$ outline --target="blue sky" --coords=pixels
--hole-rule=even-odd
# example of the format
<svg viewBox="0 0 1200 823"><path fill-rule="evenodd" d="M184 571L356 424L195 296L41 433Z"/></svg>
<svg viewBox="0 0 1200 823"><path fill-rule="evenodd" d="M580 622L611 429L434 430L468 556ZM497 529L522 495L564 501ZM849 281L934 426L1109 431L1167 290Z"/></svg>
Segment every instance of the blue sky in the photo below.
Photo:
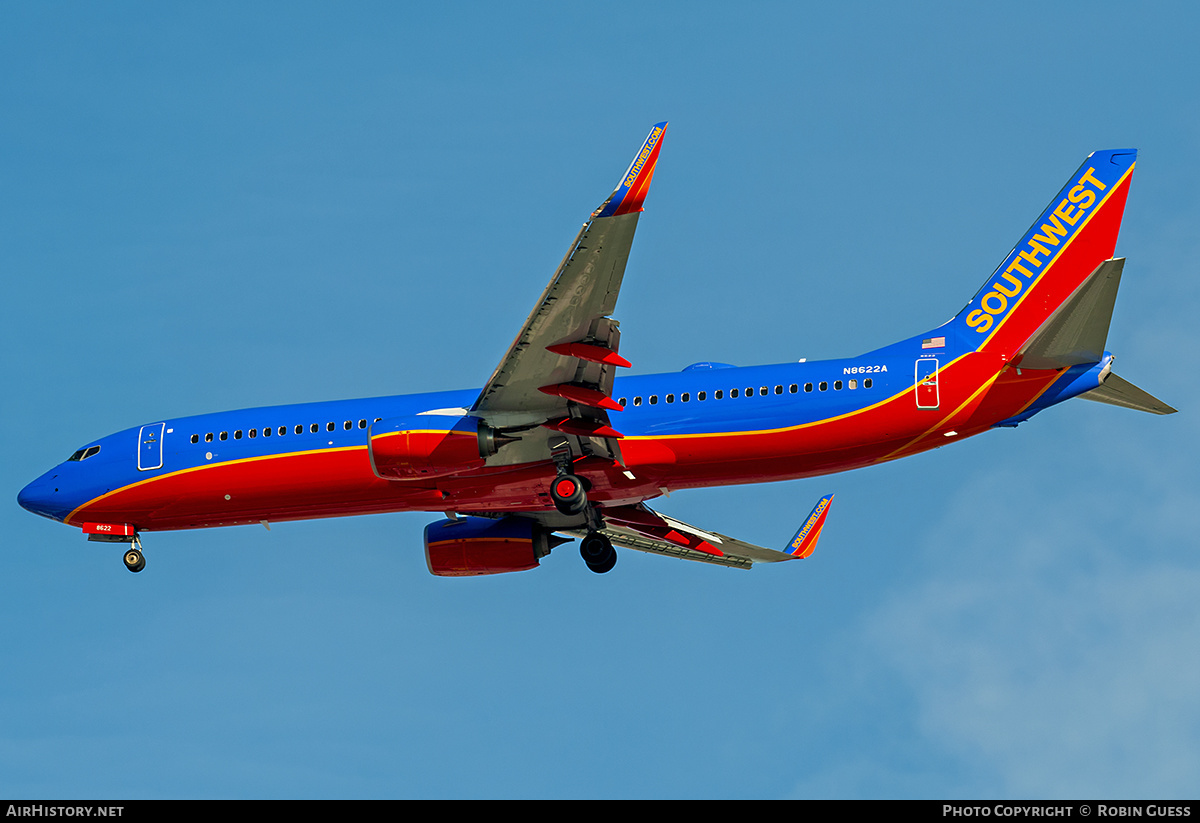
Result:
<svg viewBox="0 0 1200 823"><path fill-rule="evenodd" d="M1200 764L1200 575L1193 515L1200 503L1194 367L1200 238L1197 12L1188 4L941 4L571 5L227 4L190 8L117 3L6 5L0 13L0 312L6 591L0 605L0 795L39 797L1194 797ZM567 546L533 572L460 581L430 577L421 551L422 513L146 536L147 571L130 576L117 553L16 507L20 487L93 437L165 417L249 406L478 386L487 378L587 214L609 193L653 122L671 121L618 306L623 352L643 374L710 359L744 365L857 354L942 323L966 302L1070 173L1092 149L1140 149L1118 253L1129 258L1109 340L1118 373L1183 411L1166 419L1075 400L1021 425L900 462L824 479L673 494L658 507L690 522L771 546L784 543L822 492L838 494L820 546L810 560L746 573L624 552L613 574L593 576Z"/></svg>

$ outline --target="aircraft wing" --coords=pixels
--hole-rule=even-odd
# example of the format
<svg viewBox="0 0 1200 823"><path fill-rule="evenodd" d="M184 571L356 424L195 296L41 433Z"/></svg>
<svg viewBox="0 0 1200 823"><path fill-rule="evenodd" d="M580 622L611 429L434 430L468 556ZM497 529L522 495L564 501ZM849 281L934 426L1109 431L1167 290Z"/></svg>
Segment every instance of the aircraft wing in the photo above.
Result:
<svg viewBox="0 0 1200 823"><path fill-rule="evenodd" d="M749 570L754 563L783 561L806 558L812 554L824 524L833 495L827 495L819 501L794 537L784 549L777 550L759 546L715 532L705 531L652 510L644 504L633 506L607 507L603 510L605 527L600 530L613 544L640 551ZM559 531L581 538L588 533L585 529Z"/></svg>
<svg viewBox="0 0 1200 823"><path fill-rule="evenodd" d="M614 192L585 223L522 327L470 411L496 428L524 429L543 428L527 434L488 460L489 465L504 465L548 458L547 439L554 433L581 438L581 451L619 459L618 434L610 425L607 412L621 410L611 396L616 367L631 365L619 355L619 323L612 319L637 223L653 175L666 126L666 122L655 125Z"/></svg>

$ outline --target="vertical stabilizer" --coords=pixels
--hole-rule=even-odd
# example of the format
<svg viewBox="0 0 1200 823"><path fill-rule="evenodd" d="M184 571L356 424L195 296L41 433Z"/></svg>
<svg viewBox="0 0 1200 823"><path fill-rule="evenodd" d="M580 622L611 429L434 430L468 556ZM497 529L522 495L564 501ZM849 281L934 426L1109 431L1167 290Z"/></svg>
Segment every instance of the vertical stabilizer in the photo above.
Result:
<svg viewBox="0 0 1200 823"><path fill-rule="evenodd" d="M972 349L1015 354L1103 263L1113 257L1136 155L1133 149L1095 151L1072 176L971 301L951 322L959 338Z"/></svg>

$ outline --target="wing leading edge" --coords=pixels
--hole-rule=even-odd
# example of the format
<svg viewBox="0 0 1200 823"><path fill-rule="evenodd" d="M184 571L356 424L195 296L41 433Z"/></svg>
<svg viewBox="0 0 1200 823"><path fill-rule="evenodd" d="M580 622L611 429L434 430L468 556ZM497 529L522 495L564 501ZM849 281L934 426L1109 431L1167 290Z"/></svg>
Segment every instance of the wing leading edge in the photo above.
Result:
<svg viewBox="0 0 1200 823"><path fill-rule="evenodd" d="M653 174L667 123L655 125L615 190L585 223L521 329L483 389L469 413L500 429L510 429L518 439L489 459L488 465L509 465L550 459L553 439L578 438L579 452L620 460L618 430L611 425L607 412L621 410L611 397L616 368L631 365L619 355L619 324L612 318L639 217Z"/></svg>

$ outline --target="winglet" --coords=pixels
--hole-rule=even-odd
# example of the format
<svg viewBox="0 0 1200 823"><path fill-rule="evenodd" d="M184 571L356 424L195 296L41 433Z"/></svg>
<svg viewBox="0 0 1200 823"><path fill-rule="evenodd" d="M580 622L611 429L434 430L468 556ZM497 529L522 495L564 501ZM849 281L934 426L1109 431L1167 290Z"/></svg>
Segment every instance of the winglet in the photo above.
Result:
<svg viewBox="0 0 1200 823"><path fill-rule="evenodd" d="M661 139L667 126L665 121L654 126L616 189L594 214L595 218L608 217L643 211L642 206L651 182L661 146Z"/></svg>
<svg viewBox="0 0 1200 823"><path fill-rule="evenodd" d="M833 496L832 494L821 498L818 502L805 522L785 549L786 553L801 559L809 557L814 550L821 533Z"/></svg>

